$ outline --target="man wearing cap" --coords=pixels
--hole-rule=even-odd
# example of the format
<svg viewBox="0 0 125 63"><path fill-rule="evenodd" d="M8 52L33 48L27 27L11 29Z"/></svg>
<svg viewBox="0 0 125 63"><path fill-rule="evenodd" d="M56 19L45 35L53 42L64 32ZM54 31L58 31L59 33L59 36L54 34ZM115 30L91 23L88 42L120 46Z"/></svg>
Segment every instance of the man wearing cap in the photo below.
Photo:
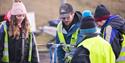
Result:
<svg viewBox="0 0 125 63"><path fill-rule="evenodd" d="M74 54L73 55L73 59L72 57L71 63L115 63L115 56L112 49L110 44L105 40L101 37L100 36L96 31L97 31L97 26L93 17L89 16L87 17L83 17L83 19L81 19L80 28L79 34L80 34L82 41L79 43L78 44L76 49L75 50Z"/></svg>
<svg viewBox="0 0 125 63"><path fill-rule="evenodd" d="M116 63L125 63L125 34L124 36L125 30L125 22L123 18L122 18L118 15L111 15L108 9L102 4L100 6L99 4L96 8L94 16L97 24L98 24L99 27L101 27L101 32L103 36L104 39L108 41L111 45L115 54L116 58Z"/></svg>
<svg viewBox="0 0 125 63"><path fill-rule="evenodd" d="M62 44L60 43L65 44L70 44L74 45L76 43L78 31L79 25L80 25L81 13L74 10L72 6L73 5L71 5L67 3L66 3L62 5L61 6L59 10L60 14L59 19L61 20L57 27L56 43L57 44ZM58 59L58 63L64 63L65 52L67 51L67 48L58 47L57 53Z"/></svg>

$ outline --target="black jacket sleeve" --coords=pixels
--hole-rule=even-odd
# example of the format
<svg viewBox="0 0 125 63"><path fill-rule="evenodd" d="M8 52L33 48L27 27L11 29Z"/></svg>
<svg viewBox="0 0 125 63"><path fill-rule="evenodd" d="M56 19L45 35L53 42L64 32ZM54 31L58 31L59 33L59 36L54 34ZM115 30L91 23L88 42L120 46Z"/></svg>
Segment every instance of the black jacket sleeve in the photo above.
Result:
<svg viewBox="0 0 125 63"><path fill-rule="evenodd" d="M90 63L90 61L89 54L90 56L89 50L82 46L81 46L79 47L75 50L75 51L73 55L73 57L71 61L71 63Z"/></svg>
<svg viewBox="0 0 125 63"><path fill-rule="evenodd" d="M31 63L39 63L39 56L38 51L36 45L36 43L34 35L33 34L32 41L32 56Z"/></svg>

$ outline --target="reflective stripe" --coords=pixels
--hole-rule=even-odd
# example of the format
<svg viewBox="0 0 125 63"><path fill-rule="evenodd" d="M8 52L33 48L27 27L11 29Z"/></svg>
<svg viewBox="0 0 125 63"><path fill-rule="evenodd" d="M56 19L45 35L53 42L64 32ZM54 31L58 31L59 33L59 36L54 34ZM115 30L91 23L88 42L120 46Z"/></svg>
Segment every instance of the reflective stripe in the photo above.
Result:
<svg viewBox="0 0 125 63"><path fill-rule="evenodd" d="M32 34L30 34L30 43L29 54L28 61L31 62L32 54Z"/></svg>
<svg viewBox="0 0 125 63"><path fill-rule="evenodd" d="M117 62L121 61L125 61L125 57L120 57L115 61Z"/></svg>
<svg viewBox="0 0 125 63"><path fill-rule="evenodd" d="M122 48L121 52L125 52L125 47L123 48Z"/></svg>
<svg viewBox="0 0 125 63"><path fill-rule="evenodd" d="M112 30L112 28L109 24L109 26L107 26L105 32L106 32L105 41L106 39L109 43L110 41L111 34Z"/></svg>
<svg viewBox="0 0 125 63"><path fill-rule="evenodd" d="M3 54L6 56L8 56L8 52L6 51L5 50Z"/></svg>
<svg viewBox="0 0 125 63"><path fill-rule="evenodd" d="M6 22L2 22L2 23L4 27L5 36L4 39L4 49L3 54L2 61L5 62L9 63L9 59L8 46L8 38L7 29Z"/></svg>

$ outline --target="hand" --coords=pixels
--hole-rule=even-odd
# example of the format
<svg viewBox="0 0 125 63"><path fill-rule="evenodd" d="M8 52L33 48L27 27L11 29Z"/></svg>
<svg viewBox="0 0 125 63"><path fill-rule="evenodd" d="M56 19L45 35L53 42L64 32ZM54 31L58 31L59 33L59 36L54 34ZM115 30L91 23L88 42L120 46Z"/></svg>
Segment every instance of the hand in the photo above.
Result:
<svg viewBox="0 0 125 63"><path fill-rule="evenodd" d="M65 59L65 63L71 63L72 57L73 56L68 55L70 56L66 56Z"/></svg>

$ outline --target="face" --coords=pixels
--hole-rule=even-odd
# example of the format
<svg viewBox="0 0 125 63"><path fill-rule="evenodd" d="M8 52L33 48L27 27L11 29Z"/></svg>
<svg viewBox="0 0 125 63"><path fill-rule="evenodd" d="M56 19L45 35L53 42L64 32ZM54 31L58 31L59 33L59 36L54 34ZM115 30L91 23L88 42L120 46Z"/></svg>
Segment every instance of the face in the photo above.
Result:
<svg viewBox="0 0 125 63"><path fill-rule="evenodd" d="M68 26L72 23L74 17L74 13L68 13L70 14L66 17L60 17L61 20L62 18L63 23Z"/></svg>
<svg viewBox="0 0 125 63"><path fill-rule="evenodd" d="M18 25L20 25L24 19L25 18L25 14L20 14L16 15L16 16L18 23Z"/></svg>
<svg viewBox="0 0 125 63"><path fill-rule="evenodd" d="M106 20L102 20L102 21L95 22L97 23L98 27L102 27L104 24Z"/></svg>

